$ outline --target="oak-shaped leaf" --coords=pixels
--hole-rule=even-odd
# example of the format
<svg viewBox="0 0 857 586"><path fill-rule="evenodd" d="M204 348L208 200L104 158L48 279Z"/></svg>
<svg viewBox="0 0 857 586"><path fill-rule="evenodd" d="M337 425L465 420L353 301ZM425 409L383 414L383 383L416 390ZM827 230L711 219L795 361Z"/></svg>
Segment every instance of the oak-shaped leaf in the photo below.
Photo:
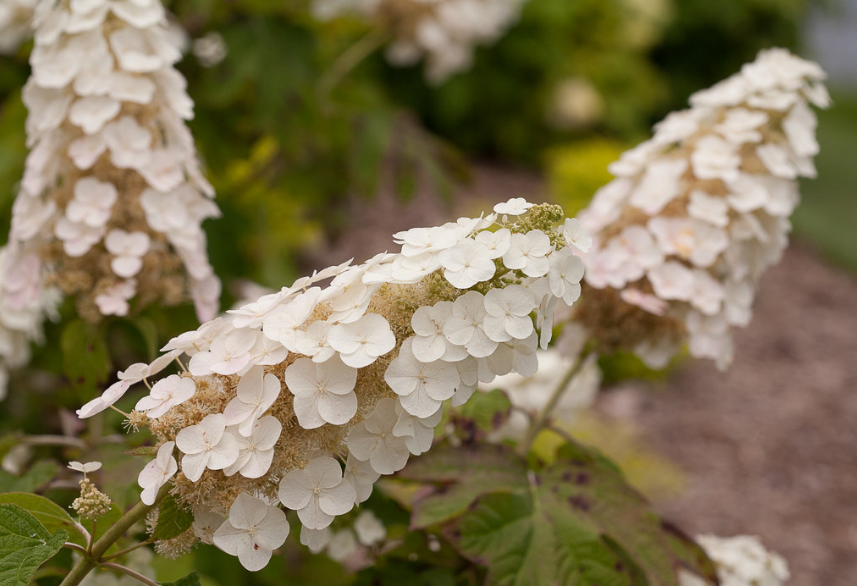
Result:
<svg viewBox="0 0 857 586"><path fill-rule="evenodd" d="M488 584L502 586L678 586L678 570L685 569L717 585L716 570L698 545L662 520L645 499L630 486L615 465L593 450L569 442L559 449L556 460L548 466L530 466L510 449L492 445L443 446L413 461L401 476L431 485L413 502L412 527L438 526L464 557L488 569Z"/></svg>
<svg viewBox="0 0 857 586"><path fill-rule="evenodd" d="M38 567L56 554L68 538L68 533L64 530L59 530L52 535L35 517L19 506L12 504L0 504L0 583L4 586L28 586Z"/></svg>

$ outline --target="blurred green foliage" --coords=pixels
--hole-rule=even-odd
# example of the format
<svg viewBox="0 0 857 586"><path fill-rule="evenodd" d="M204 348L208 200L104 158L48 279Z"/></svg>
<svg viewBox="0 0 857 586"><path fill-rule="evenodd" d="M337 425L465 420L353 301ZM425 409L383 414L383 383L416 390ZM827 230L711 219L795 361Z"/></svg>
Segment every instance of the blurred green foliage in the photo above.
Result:
<svg viewBox="0 0 857 586"><path fill-rule="evenodd" d="M801 181L802 201L793 218L796 233L810 240L820 251L837 264L857 273L857 230L854 223L857 218L857 199L854 195L854 185L857 178L854 167L854 154L857 150L857 93L833 92L833 105L830 109L819 113L818 139L822 149L816 161L818 172L818 179Z"/></svg>

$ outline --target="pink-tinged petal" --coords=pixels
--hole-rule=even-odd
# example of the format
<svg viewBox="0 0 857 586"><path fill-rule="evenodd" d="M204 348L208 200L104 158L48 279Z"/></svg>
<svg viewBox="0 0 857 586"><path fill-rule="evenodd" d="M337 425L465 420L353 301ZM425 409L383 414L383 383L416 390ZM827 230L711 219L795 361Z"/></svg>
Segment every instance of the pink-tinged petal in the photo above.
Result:
<svg viewBox="0 0 857 586"><path fill-rule="evenodd" d="M283 505L293 510L300 510L307 506L311 499L315 485L307 477L302 470L293 470L284 476L280 482L278 495Z"/></svg>
<svg viewBox="0 0 857 586"><path fill-rule="evenodd" d="M268 374L264 376L263 385L263 391L260 400L261 407L263 412L269 408L275 402L279 395L281 390L281 383L278 377L273 374Z"/></svg>
<svg viewBox="0 0 857 586"><path fill-rule="evenodd" d="M268 506L266 517L256 525L257 532L256 537L258 543L264 547L273 550L282 546L289 534L290 528L286 518L285 512L276 507Z"/></svg>
<svg viewBox="0 0 857 586"><path fill-rule="evenodd" d="M399 399L403 407L407 412L415 417L427 417L436 413L440 408L442 403L432 398L422 389L421 389L409 395Z"/></svg>
<svg viewBox="0 0 857 586"><path fill-rule="evenodd" d="M352 428L347 437L347 444L350 452L356 459L364 461L368 460L380 441L381 441L377 434L367 429L366 421L365 421Z"/></svg>
<svg viewBox="0 0 857 586"><path fill-rule="evenodd" d="M342 469L339 462L333 458L329 457L321 457L315 459L308 464L304 469L305 474L312 479L315 487L326 489L338 485L342 478Z"/></svg>
<svg viewBox="0 0 857 586"><path fill-rule="evenodd" d="M238 554L239 548L243 544L253 542L247 532L236 528L227 520L214 532L213 541L215 545L225 552L234 556Z"/></svg>
<svg viewBox="0 0 857 586"><path fill-rule="evenodd" d="M140 498L141 502L149 506L153 505L156 499L161 486L156 483L153 483L144 488L141 492Z"/></svg>
<svg viewBox="0 0 857 586"><path fill-rule="evenodd" d="M324 513L334 516L342 515L348 512L353 508L356 496L353 486L348 482L343 480L339 485L325 490L319 495L319 506Z"/></svg>
<svg viewBox="0 0 857 586"><path fill-rule="evenodd" d="M391 442L388 437L387 440L380 442L370 457L370 464L375 471L381 474L387 475L392 474L402 469L406 464L409 456L409 452L404 441Z"/></svg>
<svg viewBox="0 0 857 586"><path fill-rule="evenodd" d="M267 566L272 556L272 550L264 547L255 540L250 538L249 542L239 544L237 554L239 561L246 570L253 572L258 571Z"/></svg>
<svg viewBox="0 0 857 586"><path fill-rule="evenodd" d="M240 468L240 474L246 478L259 478L266 474L270 468L274 454L273 448L267 450L257 450L248 453L247 458Z"/></svg>
<svg viewBox="0 0 857 586"><path fill-rule="evenodd" d="M315 395L318 391L318 386L316 380L317 365L307 358L300 358L286 368L285 379L288 389L297 397L302 396L306 397Z"/></svg>
<svg viewBox="0 0 857 586"><path fill-rule="evenodd" d="M238 529L245 529L255 526L264 520L268 512L269 506L261 500L244 493L240 493L230 508L229 515L229 523L234 527Z"/></svg>
<svg viewBox="0 0 857 586"><path fill-rule="evenodd" d="M223 412L225 424L228 426L238 425L251 418L257 406L240 401L240 398L236 397L229 402Z"/></svg>
<svg viewBox="0 0 857 586"><path fill-rule="evenodd" d="M252 404L259 402L263 394L263 389L264 369L259 366L255 366L242 376L237 386L236 393L238 399L245 403Z"/></svg>
<svg viewBox="0 0 857 586"><path fill-rule="evenodd" d="M112 260L110 265L113 273L122 278L129 278L138 274L142 268L143 263L142 258L134 256L118 256Z"/></svg>
<svg viewBox="0 0 857 586"><path fill-rule="evenodd" d="M202 376L212 374L212 366L220 360L211 353L212 352L207 351L203 352L199 352L193 355L190 360L188 366L189 371L195 376Z"/></svg>
<svg viewBox="0 0 857 586"><path fill-rule="evenodd" d="M205 442L206 438L204 430L199 425L194 425L183 429L179 431L176 437L176 444L181 452L185 454L196 454L205 451Z"/></svg>
<svg viewBox="0 0 857 586"><path fill-rule="evenodd" d="M209 457L209 452L203 451L198 453L185 455L182 459L181 463L182 471L187 478L193 482L196 482L202 475L206 468Z"/></svg>
<svg viewBox="0 0 857 586"><path fill-rule="evenodd" d="M357 411L358 403L356 395L353 391L345 395L319 394L316 407L318 413L322 419L328 423L335 425L343 425L352 419Z"/></svg>
<svg viewBox="0 0 857 586"><path fill-rule="evenodd" d="M508 317L505 324L506 331L514 338L519 340L526 339L534 330L533 324L531 319L528 315L522 316L513 316Z"/></svg>
<svg viewBox="0 0 857 586"><path fill-rule="evenodd" d="M279 420L272 416L265 416L259 420L253 432L252 438L258 450L267 450L273 448L280 436L282 429L282 425Z"/></svg>
<svg viewBox="0 0 857 586"><path fill-rule="evenodd" d="M294 398L293 407L300 426L305 429L315 429L324 425L326 422L319 412L318 405L319 394L308 396L297 396Z"/></svg>
<svg viewBox="0 0 857 586"><path fill-rule="evenodd" d="M323 512L319 506L317 499L313 499L307 506L297 511L298 516L303 525L311 529L324 529L330 525L334 517Z"/></svg>
<svg viewBox="0 0 857 586"><path fill-rule="evenodd" d="M237 441L231 434L227 433L221 437L219 442L214 448L210 450L210 457L207 466L213 470L220 470L229 467L237 460L239 453L239 446Z"/></svg>
<svg viewBox="0 0 857 586"><path fill-rule="evenodd" d="M207 440L211 446L217 445L220 441L224 434L226 425L224 418L222 414L217 413L215 414L207 415L198 425L204 432Z"/></svg>

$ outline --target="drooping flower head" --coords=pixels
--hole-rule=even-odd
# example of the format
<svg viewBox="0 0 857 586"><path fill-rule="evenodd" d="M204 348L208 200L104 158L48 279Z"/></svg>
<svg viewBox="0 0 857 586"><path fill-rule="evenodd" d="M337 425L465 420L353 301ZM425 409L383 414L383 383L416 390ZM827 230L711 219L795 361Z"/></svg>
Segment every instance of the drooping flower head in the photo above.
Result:
<svg viewBox="0 0 857 586"><path fill-rule="evenodd" d="M394 235L402 251L381 254L360 265L345 264L324 270L171 340L157 364L132 366L120 374L120 384L78 411L81 417L91 416L116 401L130 385L157 376L175 358L182 372L153 381L149 395L139 400L130 420L132 427L147 426L159 441L158 458L139 476L145 499L151 499L166 481L180 502L198 512L197 535L238 556L247 569L258 570L289 529L284 516L269 512L275 502L295 511L303 526L301 539L316 549L322 547L331 523L368 497L377 478L403 469L409 458L429 450L447 399L457 406L467 401L479 383L515 371L529 376L537 370L536 348L549 343L557 301L573 304L579 294L584 265L568 244L560 207L520 205L513 201L496 207L501 214L459 220L439 227L413 229ZM262 553L250 556L248 527L280 526L279 531L257 541ZM220 528L212 527L212 518L219 518Z"/></svg>
<svg viewBox="0 0 857 586"><path fill-rule="evenodd" d="M524 0L314 0L313 11L319 19L328 19L347 13L360 15L388 32L393 39L387 50L387 59L395 65L411 65L424 58L426 62L426 76L431 83L441 83L454 74L468 69L472 63L475 46L493 43L518 19Z"/></svg>
<svg viewBox="0 0 857 586"><path fill-rule="evenodd" d="M7 274L7 280L0 289L0 401L6 396L10 369L22 367L30 361L31 353L31 342L41 343L44 339L43 324L45 318L54 316L58 298L55 290L41 289L38 276L33 269L39 262L35 255L24 257L18 266L18 271L6 272L9 256L5 247L0 247L0 274Z"/></svg>
<svg viewBox="0 0 857 586"><path fill-rule="evenodd" d="M53 0L38 3L34 20L35 46L31 56L32 74L22 94L29 111L27 126L29 153L19 193L15 201L4 288L13 274L23 274L35 284L29 296L14 296L22 307L48 287L76 297L80 315L95 321L103 315L126 315L132 302L140 306L150 303L174 304L191 295L201 320L211 319L217 310L220 286L207 259L203 220L220 214L212 199L213 191L200 172L192 137L183 121L192 117L192 102L185 92L185 80L172 65L180 58L180 52L168 30L160 0L99 0L92 2Z"/></svg>
<svg viewBox="0 0 857 586"><path fill-rule="evenodd" d="M0 54L9 54L14 53L22 42L32 34L32 19L37 0L0 0Z"/></svg>
<svg viewBox="0 0 857 586"><path fill-rule="evenodd" d="M625 153L609 169L617 178L598 192L589 207L580 214L580 223L596 239L593 252L585 256L588 288L578 313L607 349L631 348L654 366L663 366L686 338L693 356L715 359L724 368L733 356L731 328L748 325L757 282L764 271L781 258L790 229L789 218L799 201L797 178L815 176L813 158L820 150L815 138L816 118L811 106L826 107L830 101L822 81L826 76L817 64L797 58L783 49L769 49L729 79L691 97L691 109L673 113L655 127L654 137Z"/></svg>

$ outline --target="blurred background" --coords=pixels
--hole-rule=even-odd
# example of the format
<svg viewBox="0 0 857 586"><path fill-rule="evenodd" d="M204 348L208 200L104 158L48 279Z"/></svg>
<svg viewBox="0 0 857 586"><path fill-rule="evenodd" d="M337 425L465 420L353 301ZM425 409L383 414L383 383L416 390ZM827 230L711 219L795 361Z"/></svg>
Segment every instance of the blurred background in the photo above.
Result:
<svg viewBox="0 0 857 586"><path fill-rule="evenodd" d="M857 0L529 0L502 36L475 49L471 66L442 80L427 78L425 64L391 65L387 53L391 25L358 15L319 20L307 2L176 0L166 4L186 37L186 56L179 65L197 109L190 126L226 220L208 222L211 262L226 285L224 308L249 292L247 282L278 289L304 272L355 257L360 260L390 247L392 232L478 212L511 197L556 201L574 215L609 178L606 167L624 151L649 136L651 125L687 103L688 95L734 73L763 47L784 46L825 66L835 106L820 114L818 178L802 185L803 201L794 219L795 240L782 263L763 280L753 322L737 339L737 358L729 373L690 359L665 372L650 372L628 355L602 358L607 386L593 412L580 420L576 433L617 459L637 486L689 533L755 534L790 561L794 586L852 586L857 572L857 339L857 69ZM62 387L61 406L70 411L95 391L62 378L62 356L49 346L34 357L41 372L23 374L0 411L0 431L74 430L66 414L43 413L44 398ZM29 42L0 58L0 233L8 233L11 207L26 155L21 88L28 77ZM154 348L169 336L195 326L190 309L147 315L152 327L118 323L107 366L121 368ZM159 561L159 579L176 579L196 566L206 585L248 583L235 560L203 548L177 562ZM290 580L276 563L252 578L258 584L308 584L348 582L337 566L321 558L310 560L283 559ZM1 472L0 491L12 490L12 475ZM49 327L48 340L61 338L61 324Z"/></svg>

